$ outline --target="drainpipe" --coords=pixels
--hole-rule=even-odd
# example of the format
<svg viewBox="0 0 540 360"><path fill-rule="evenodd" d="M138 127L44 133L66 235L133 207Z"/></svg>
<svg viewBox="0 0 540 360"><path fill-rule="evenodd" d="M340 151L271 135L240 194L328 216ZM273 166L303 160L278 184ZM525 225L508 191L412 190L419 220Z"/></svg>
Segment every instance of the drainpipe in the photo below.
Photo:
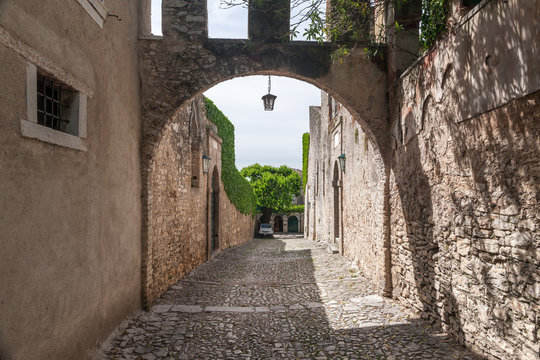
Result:
<svg viewBox="0 0 540 360"><path fill-rule="evenodd" d="M344 187L344 176L345 172L343 171L342 170L341 178L342 178L341 182L340 201L340 241L341 243L340 250L342 257L344 254L344 230L343 223L344 225L343 216L343 206L344 206L343 202L344 196L343 197ZM341 152L340 155L343 154L343 119L340 115L340 148Z"/></svg>
<svg viewBox="0 0 540 360"><path fill-rule="evenodd" d="M383 210L384 222L384 241L383 245L384 261L385 283L384 282L383 296L391 298L393 293L392 272L391 247L391 228L390 223L391 219L390 196L390 183L389 185L390 172L389 167L385 165L385 178L386 176L384 187L384 206Z"/></svg>

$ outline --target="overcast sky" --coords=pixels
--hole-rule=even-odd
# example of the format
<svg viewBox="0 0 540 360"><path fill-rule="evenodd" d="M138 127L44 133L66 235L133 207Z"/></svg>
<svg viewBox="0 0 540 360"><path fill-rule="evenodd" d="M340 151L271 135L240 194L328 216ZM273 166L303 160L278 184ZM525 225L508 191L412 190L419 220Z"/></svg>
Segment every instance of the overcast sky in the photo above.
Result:
<svg viewBox="0 0 540 360"><path fill-rule="evenodd" d="M251 76L236 78L216 85L205 93L229 119L235 125L236 163L238 170L253 163L276 166L286 165L300 170L302 165L302 134L309 131L309 105L320 105L320 90L312 85L291 78L272 76L272 94L277 96L274 112L264 111L261 97L267 93L268 76ZM240 7L224 10L219 8L219 0L208 0L209 24L209 37L220 38L247 38L247 9ZM161 0L152 0L152 32L157 35L161 35Z"/></svg>

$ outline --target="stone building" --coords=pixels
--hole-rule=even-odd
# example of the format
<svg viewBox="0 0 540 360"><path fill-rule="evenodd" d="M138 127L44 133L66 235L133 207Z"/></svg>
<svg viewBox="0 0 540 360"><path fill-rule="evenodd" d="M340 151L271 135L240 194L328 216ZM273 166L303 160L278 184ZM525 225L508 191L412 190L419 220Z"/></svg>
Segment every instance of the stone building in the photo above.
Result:
<svg viewBox="0 0 540 360"><path fill-rule="evenodd" d="M431 50L417 60L397 56L399 50L389 53L388 112L392 146L388 152L372 141L369 126L358 127L363 123L332 97L323 92L321 107L310 108L310 133L309 172L306 199L306 236L334 246L379 284L381 294L394 297L435 323L468 347L493 359L530 359L538 357L540 286L539 259L539 226L540 100L538 71L530 72L535 52L527 46L539 43L539 35L527 32L529 18L524 14L540 10L539 3L483 1L472 8L454 0L450 5L451 32ZM418 45L397 35L393 40L406 50ZM392 21L407 13L387 14L381 21ZM346 169L339 169L338 158L343 153L346 158ZM504 24L516 24L515 32L506 28ZM505 34L494 38L493 33Z"/></svg>
<svg viewBox="0 0 540 360"><path fill-rule="evenodd" d="M539 352L540 275L539 271L540 83L537 24L540 0L450 0L449 30L430 51L418 58L419 1L395 10L391 6L376 20L382 24L406 23L407 32L391 33L384 46L385 60L373 61L359 47L341 62L331 62L332 45L282 41L276 31L286 26L281 19L271 19L262 27L250 22L249 31L252 40L208 39L206 0L163 0L163 37L150 34L150 0L6 0L0 1L0 284L0 359L90 359L115 325L144 305L149 305L166 288L222 248L250 239L252 218L238 213L225 221L209 222L212 197L222 213L232 211L220 181L220 139L204 117L200 93L232 77L262 74L289 76L308 82L325 91L321 108L311 110L310 185L306 194L305 232L308 237L332 243L378 284L381 293L395 298L435 322L470 348L494 359L535 359ZM202 173L202 154L213 158L209 173ZM340 169L336 157L346 154L345 172Z"/></svg>
<svg viewBox="0 0 540 360"><path fill-rule="evenodd" d="M306 187L305 224L305 234L309 239L326 242L333 250L350 259L384 289L384 253L381 241L384 237L384 166L379 152L373 146L359 124L339 102L323 91L321 97L321 107L310 107L310 143L308 159L308 178ZM338 158L345 154L345 168L341 167Z"/></svg>

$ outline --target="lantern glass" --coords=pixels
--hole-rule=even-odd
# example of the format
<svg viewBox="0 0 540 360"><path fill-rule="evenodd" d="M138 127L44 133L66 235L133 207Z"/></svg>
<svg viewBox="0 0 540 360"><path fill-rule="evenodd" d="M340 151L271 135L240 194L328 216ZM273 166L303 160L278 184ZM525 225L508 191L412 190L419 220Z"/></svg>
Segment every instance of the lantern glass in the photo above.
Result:
<svg viewBox="0 0 540 360"><path fill-rule="evenodd" d="M342 155L338 156L339 164L342 171L345 172L345 168L346 158L345 154L340 154Z"/></svg>
<svg viewBox="0 0 540 360"><path fill-rule="evenodd" d="M203 155L202 157L203 173L207 174L209 171L209 165L211 158L206 155Z"/></svg>
<svg viewBox="0 0 540 360"><path fill-rule="evenodd" d="M262 98L264 105L264 110L267 111L272 111L274 107L275 99L278 97L269 93L268 94L263 96Z"/></svg>

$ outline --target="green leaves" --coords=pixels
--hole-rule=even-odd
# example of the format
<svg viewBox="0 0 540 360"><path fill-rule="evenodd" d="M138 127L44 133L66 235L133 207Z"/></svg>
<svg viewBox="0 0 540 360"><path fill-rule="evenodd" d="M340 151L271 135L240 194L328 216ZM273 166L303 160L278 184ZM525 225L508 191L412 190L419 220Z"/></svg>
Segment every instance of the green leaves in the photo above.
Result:
<svg viewBox="0 0 540 360"><path fill-rule="evenodd" d="M303 151L302 156L302 167L303 183L303 187L305 191L305 188L307 183L308 169L309 143L310 145L310 134L308 133L304 133L302 137L302 147Z"/></svg>
<svg viewBox="0 0 540 360"><path fill-rule="evenodd" d="M222 168L221 179L223 183L226 194L230 200L242 214L250 215L254 216L256 211L256 199L253 189L249 183L239 172L236 167L235 162L234 131L234 125L228 119L215 105L210 99L205 98L205 108L208 119L214 123L218 129L218 134L222 140Z"/></svg>
<svg viewBox="0 0 540 360"><path fill-rule="evenodd" d="M277 212L285 211L292 206L292 195L299 195L301 183L300 175L292 169L286 166L275 167L269 166L262 166L258 164L253 165L243 168L240 172L250 183L254 190L257 200L257 204L262 208L270 208Z"/></svg>
<svg viewBox="0 0 540 360"><path fill-rule="evenodd" d="M422 13L420 27L420 44L426 49L432 46L436 40L446 29L446 23L448 12L447 0L422 0Z"/></svg>

